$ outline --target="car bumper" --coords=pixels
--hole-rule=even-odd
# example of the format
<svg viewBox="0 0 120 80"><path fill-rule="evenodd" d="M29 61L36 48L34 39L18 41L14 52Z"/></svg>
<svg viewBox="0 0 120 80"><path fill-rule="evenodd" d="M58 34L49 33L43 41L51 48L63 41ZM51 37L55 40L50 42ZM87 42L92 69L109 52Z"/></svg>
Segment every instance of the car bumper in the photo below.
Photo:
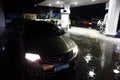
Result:
<svg viewBox="0 0 120 80"><path fill-rule="evenodd" d="M55 76L65 73L70 72L72 70L76 69L77 65L77 57L74 58L70 61L66 63L63 63L55 65L49 70L43 70L43 77L45 78L53 76ZM55 70L56 65L58 67L62 65L66 67L61 69ZM69 65L69 66L68 67L68 65Z"/></svg>
<svg viewBox="0 0 120 80"><path fill-rule="evenodd" d="M78 56L77 56L73 58L69 61L65 63L54 64L50 65L52 64L47 64L47 68L45 68L45 65L41 64L43 66L37 65L37 66L33 64L30 64L30 66L27 66L25 70L25 72L27 72L25 75L25 77L29 78L27 79L32 79L33 77L37 79L40 78L40 79L43 78L48 78L54 76L58 76L62 74L66 74L76 69L77 65L77 62ZM55 67L58 66L60 65L64 65L66 66L61 69L55 71Z"/></svg>

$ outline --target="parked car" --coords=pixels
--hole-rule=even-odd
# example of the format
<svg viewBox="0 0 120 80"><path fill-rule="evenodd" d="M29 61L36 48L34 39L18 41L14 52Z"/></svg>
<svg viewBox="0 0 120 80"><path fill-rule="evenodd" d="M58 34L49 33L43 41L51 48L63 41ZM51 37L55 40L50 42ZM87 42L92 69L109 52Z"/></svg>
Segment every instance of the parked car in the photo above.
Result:
<svg viewBox="0 0 120 80"><path fill-rule="evenodd" d="M15 65L19 65L23 68L24 76L28 76L27 77L25 77L30 79L39 77L40 78L53 75L53 74L57 74L57 73L71 69L75 67L75 65L77 57L78 50L77 46L70 38L66 36L65 32L53 24L47 22L41 21L33 21L29 20L31 21L26 21L24 22L24 26L22 32L21 31L19 35L12 36L14 37L10 36L6 39L7 43L5 44L7 45L6 49L9 55L10 56L11 56L13 63L15 59ZM17 62L18 60L19 62L19 63ZM14 34L16 34L15 32ZM24 79L26 80L28 79Z"/></svg>
<svg viewBox="0 0 120 80"><path fill-rule="evenodd" d="M99 19L94 19L94 18L90 20L89 25L91 28L99 30L98 29L97 23Z"/></svg>

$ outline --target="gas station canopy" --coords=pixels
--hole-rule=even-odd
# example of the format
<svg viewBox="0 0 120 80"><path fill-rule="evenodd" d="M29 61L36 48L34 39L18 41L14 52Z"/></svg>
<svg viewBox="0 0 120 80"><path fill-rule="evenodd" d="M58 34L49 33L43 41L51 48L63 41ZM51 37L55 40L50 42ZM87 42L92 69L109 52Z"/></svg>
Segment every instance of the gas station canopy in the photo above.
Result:
<svg viewBox="0 0 120 80"><path fill-rule="evenodd" d="M45 0L42 2L38 3L38 5L45 6L59 7L63 8L65 3L69 3L70 5L70 7L75 7L89 5L96 4L108 2L110 0Z"/></svg>

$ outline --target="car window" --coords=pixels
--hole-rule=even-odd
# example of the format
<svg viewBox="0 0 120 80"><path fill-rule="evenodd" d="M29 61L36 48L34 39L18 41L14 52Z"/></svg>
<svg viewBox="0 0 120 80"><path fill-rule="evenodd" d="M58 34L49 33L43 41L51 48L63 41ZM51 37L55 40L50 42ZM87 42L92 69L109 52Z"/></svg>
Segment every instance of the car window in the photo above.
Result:
<svg viewBox="0 0 120 80"><path fill-rule="evenodd" d="M41 21L28 21L26 22L25 22L23 35L26 37L34 37L47 36L55 36L64 34L65 33L61 30L55 25L47 22Z"/></svg>

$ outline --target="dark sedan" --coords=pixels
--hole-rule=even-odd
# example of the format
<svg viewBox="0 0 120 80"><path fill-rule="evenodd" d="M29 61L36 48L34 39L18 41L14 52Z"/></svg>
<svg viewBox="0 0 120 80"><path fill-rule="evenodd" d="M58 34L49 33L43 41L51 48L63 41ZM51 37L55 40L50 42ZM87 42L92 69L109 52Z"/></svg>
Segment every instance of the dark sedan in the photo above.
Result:
<svg viewBox="0 0 120 80"><path fill-rule="evenodd" d="M75 67L75 65L77 57L78 50L77 46L71 39L66 36L65 32L53 24L47 22L41 21L25 21L24 24L22 31L18 37L17 32L13 34L17 34L13 37L12 36L7 39L7 43L6 49L9 53L9 56L12 56L12 60L15 61L16 64L21 66L24 70L23 69L24 75L24 76L28 76L26 78L32 79L33 77L38 77L40 78L55 74L60 73L60 72L68 70ZM16 61L20 61L20 65L18 62ZM14 58L13 56L14 53ZM32 78L30 78L31 76ZM20 59L22 60L19 60Z"/></svg>

